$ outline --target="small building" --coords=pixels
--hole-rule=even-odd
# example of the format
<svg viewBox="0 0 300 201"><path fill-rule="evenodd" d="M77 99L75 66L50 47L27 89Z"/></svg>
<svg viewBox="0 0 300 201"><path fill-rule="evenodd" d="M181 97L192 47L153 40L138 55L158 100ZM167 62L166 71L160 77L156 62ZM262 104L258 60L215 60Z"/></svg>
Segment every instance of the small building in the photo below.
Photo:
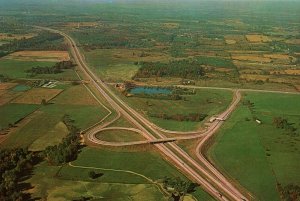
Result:
<svg viewBox="0 0 300 201"><path fill-rule="evenodd" d="M263 123L260 121L262 120L257 119L256 118L256 122L259 124Z"/></svg>
<svg viewBox="0 0 300 201"><path fill-rule="evenodd" d="M216 119L216 117L212 116L209 120L210 123L214 122Z"/></svg>

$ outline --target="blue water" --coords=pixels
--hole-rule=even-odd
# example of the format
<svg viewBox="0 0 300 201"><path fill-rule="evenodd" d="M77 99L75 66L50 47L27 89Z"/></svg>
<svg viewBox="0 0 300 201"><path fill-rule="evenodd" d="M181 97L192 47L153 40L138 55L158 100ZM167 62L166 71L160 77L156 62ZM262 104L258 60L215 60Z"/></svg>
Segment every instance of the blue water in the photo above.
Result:
<svg viewBox="0 0 300 201"><path fill-rule="evenodd" d="M26 85L18 85L11 90L18 92L26 91L32 88Z"/></svg>
<svg viewBox="0 0 300 201"><path fill-rule="evenodd" d="M131 88L130 93L135 94L171 94L172 92L172 90L164 88L148 87L137 87L132 89Z"/></svg>

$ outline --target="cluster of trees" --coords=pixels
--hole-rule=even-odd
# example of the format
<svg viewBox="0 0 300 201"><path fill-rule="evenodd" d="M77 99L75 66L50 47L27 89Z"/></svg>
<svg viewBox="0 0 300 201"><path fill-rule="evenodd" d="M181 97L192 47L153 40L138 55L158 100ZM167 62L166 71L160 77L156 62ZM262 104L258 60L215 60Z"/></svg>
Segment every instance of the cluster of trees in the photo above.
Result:
<svg viewBox="0 0 300 201"><path fill-rule="evenodd" d="M63 116L63 121L66 125L68 127L69 133L62 141L60 144L52 146L48 146L44 151L44 156L48 163L54 165L58 165L66 163L72 161L76 159L80 148L81 147L80 142L80 136L78 133L79 129L78 128L74 126L74 121L70 119L71 118L67 115Z"/></svg>
<svg viewBox="0 0 300 201"><path fill-rule="evenodd" d="M277 127L275 128L284 129L289 135L296 136L300 134L297 132L297 128L294 127L293 124L288 122L288 120L281 117L274 117L273 120L273 124Z"/></svg>
<svg viewBox="0 0 300 201"><path fill-rule="evenodd" d="M285 201L296 201L300 200L300 187L297 185L290 184L286 186L281 190L282 199Z"/></svg>
<svg viewBox="0 0 300 201"><path fill-rule="evenodd" d="M171 178L167 177L163 179L163 184L164 188L171 192L171 196L169 200L176 201L180 200L188 193L194 192L196 187L198 186L198 185L189 181L185 181L178 177L174 178Z"/></svg>
<svg viewBox="0 0 300 201"><path fill-rule="evenodd" d="M19 148L17 149L1 149L0 152L0 200L13 201L20 201L28 199L28 195L22 192L22 189L19 184L21 176L24 176L24 173L30 171L34 164L34 158L32 153L25 149Z"/></svg>
<svg viewBox="0 0 300 201"><path fill-rule="evenodd" d="M61 41L58 43L57 41L55 44L55 41L62 40L64 38L60 34L47 32L42 32L38 34L40 35L34 36L36 37L26 39L26 38L19 40L14 40L9 43L1 45L0 48L0 57L2 57L9 54L13 52L25 50L67 50L67 46L61 43Z"/></svg>
<svg viewBox="0 0 300 201"><path fill-rule="evenodd" d="M70 69L74 67L75 66L72 61L62 61L57 63L53 66L49 67L44 67L36 66L38 67L33 67L30 69L26 71L26 73L30 73L30 76L34 76L38 74L55 74L63 72L63 70L68 69Z"/></svg>
<svg viewBox="0 0 300 201"><path fill-rule="evenodd" d="M191 113L186 115L182 114L179 114L169 115L165 113L160 113L158 114L150 114L151 117L161 118L167 120L184 121L198 122L202 121L208 116L207 114L199 113Z"/></svg>
<svg viewBox="0 0 300 201"><path fill-rule="evenodd" d="M0 75L0 82L7 82L11 79L5 75L1 74Z"/></svg>
<svg viewBox="0 0 300 201"><path fill-rule="evenodd" d="M146 98L154 99L167 100L181 100L182 98L183 97L178 94L151 94L141 93L139 94L134 94L135 97Z"/></svg>
<svg viewBox="0 0 300 201"><path fill-rule="evenodd" d="M195 95L196 93L196 91L195 90L191 90L187 88L174 87L173 89L172 87L172 92L173 94L186 95Z"/></svg>
<svg viewBox="0 0 300 201"><path fill-rule="evenodd" d="M201 65L197 60L193 59L187 59L183 60L175 60L168 62L170 63L154 62L140 62L141 67L133 78L141 78L160 77L178 77L186 79L198 79L204 76L205 74L204 68L199 65Z"/></svg>

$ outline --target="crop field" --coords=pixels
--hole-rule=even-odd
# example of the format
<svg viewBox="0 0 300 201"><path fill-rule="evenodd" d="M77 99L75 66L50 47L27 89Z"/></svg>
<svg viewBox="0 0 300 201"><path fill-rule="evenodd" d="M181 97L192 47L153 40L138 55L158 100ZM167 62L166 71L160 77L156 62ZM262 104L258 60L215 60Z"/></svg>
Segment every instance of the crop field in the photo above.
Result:
<svg viewBox="0 0 300 201"><path fill-rule="evenodd" d="M56 96L62 92L62 90L60 89L50 89L38 88L34 88L26 92L12 101L12 103L32 104L41 104L42 100L44 100L47 102L52 99Z"/></svg>
<svg viewBox="0 0 300 201"><path fill-rule="evenodd" d="M30 104L8 104L0 106L0 114L1 112L0 119L0 130L7 128L8 128L9 124L14 124L18 121L34 111L38 108L38 106Z"/></svg>
<svg viewBox="0 0 300 201"><path fill-rule="evenodd" d="M4 58L8 59L24 61L29 61L54 62L66 61L70 60L70 57L68 52L66 51L20 51L12 53Z"/></svg>
<svg viewBox="0 0 300 201"><path fill-rule="evenodd" d="M31 38L37 35L33 33L31 34L14 34L0 33L0 40L9 41L14 40L18 40L26 38L27 39Z"/></svg>
<svg viewBox="0 0 300 201"><path fill-rule="evenodd" d="M295 126L299 133L299 123L300 117L296 108L300 108L300 99L299 95L288 95L265 93L252 93L248 92L244 98L254 104L251 110L246 105L241 105L233 114L229 120L217 135L215 144L209 151L209 155L215 163L234 179L252 192L260 200L279 200L280 191L279 189L284 187L291 183L300 185L300 178L298 173L299 165L297 158L300 156L299 147L299 134L291 137L285 130L276 128L272 122L275 117L281 117L285 118ZM262 121L261 126L252 120L253 116Z"/></svg>
<svg viewBox="0 0 300 201"><path fill-rule="evenodd" d="M76 85L78 86L73 86L68 88L61 94L52 100L53 103L69 105L93 105L91 106L99 105L99 104L95 99L87 90L83 85Z"/></svg>
<svg viewBox="0 0 300 201"><path fill-rule="evenodd" d="M209 15L207 16L198 11L203 10L195 4L196 11L181 5L180 12L189 12L191 19L181 15L174 18L174 9L167 14L160 10L155 6L148 8L149 14L134 12L130 15L118 7L117 3L113 6L120 16L126 16L129 20L125 24L116 19L108 12L111 8L102 11L108 14L103 16L101 21L91 19L87 22L82 20L82 26L78 26L78 23L73 23L72 28L66 26L62 28L71 34L81 46L81 50L87 62L93 67L95 72L107 82L116 82L131 81L138 71L141 62L165 63L187 59L192 60L198 57L213 61L226 60L234 65L228 67L225 62L222 66L217 63L205 63L201 65L205 70L205 76L195 81L197 85L204 86L204 82L211 82L218 86L223 84L217 84L220 80L242 88L262 88L271 89L275 88L296 91L300 81L293 77L291 81L283 76L292 74L279 73L270 81L277 87L272 87L267 81L271 79L247 79L253 68L261 75L270 74L275 71L286 72L299 69L299 54L300 50L297 46L297 36L299 32L294 25L297 14L293 11L293 17L282 14L290 26L283 23L277 24L275 12L271 14L262 22L260 17L266 12L266 5L261 5L263 11L257 14L257 18L253 19L249 14L254 11L240 15L239 10L243 9L236 5L230 5L237 8L232 11L228 3L221 8L225 9L221 13L229 12L231 17L221 17L217 19ZM133 79L137 82L150 83L160 85L175 77L162 77L158 74L155 78ZM133 19L132 16L139 16L139 20ZM238 12L239 20L233 13ZM151 18L151 23L145 24ZM175 5L175 10L180 8Z"/></svg>
<svg viewBox="0 0 300 201"><path fill-rule="evenodd" d="M208 118L221 112L231 103L232 97L232 92L223 90L214 90L203 89L197 90L195 95L185 95L186 100L163 100L147 98L131 97L127 97L126 100L131 106L139 111L147 117L157 125L161 127L166 129L186 131L197 130L203 123L199 122L177 121L151 117L150 113L151 114L156 114L165 113L170 115L175 114L203 113L208 115Z"/></svg>
<svg viewBox="0 0 300 201"><path fill-rule="evenodd" d="M18 78L24 78L28 77L26 72L25 71L37 66L43 67L47 66L48 67L53 65L55 63L51 62L46 62L28 61L20 61L16 60L6 59L1 58L0 61L0 74L2 74L8 76L8 77L13 79Z"/></svg>
<svg viewBox="0 0 300 201"><path fill-rule="evenodd" d="M209 118L223 112L232 101L233 92L220 88L273 90L284 92L300 92L300 37L299 25L300 1L284 1L284 4L273 1L211 1L173 0L151 1L133 0L127 1L109 0L80 3L76 1L55 1L45 0L37 2L1 1L0 6L0 117L1 149L26 148L30 153L25 153L28 164L18 158L17 166L0 174L0 193L13 192L8 196L12 200L19 196L26 200L70 200L147 201L170 200L160 187L161 183L165 177L188 179L153 146L105 147L86 142L84 146L78 146L83 141L75 127L82 131L100 122L109 112L91 95L86 86L113 112L104 122L114 119L117 113L91 83L90 78L75 64L77 59L72 57L70 49L63 36L39 27L46 27L64 32L75 41L85 62L108 87L107 92L112 91L127 104L156 125L164 129L182 131L196 131L205 127ZM250 92L243 92L243 99L230 117L215 134L214 143L207 151L207 156L220 171L234 184L249 191L256 201L281 201L291 184L300 186L299 164L300 152L300 95ZM141 134L123 130L106 130L97 134L98 138L105 141L122 142L145 140ZM182 197L184 201L211 201L215 200L200 187L195 187L195 192ZM171 93L130 93L133 88L167 88ZM135 127L123 115L109 126L122 127ZM194 157L195 140L191 142L184 140L181 146ZM186 85L219 88L177 90L171 86ZM41 85L54 80L57 85L50 89ZM31 153L41 161L37 164L30 164ZM1 157L1 164L10 164L6 157ZM18 170L24 173L21 179ZM11 188L12 183L16 186L21 188ZM81 75L83 85L77 75ZM73 61L64 63L60 61Z"/></svg>
<svg viewBox="0 0 300 201"><path fill-rule="evenodd" d="M250 42L253 43L268 42L272 41L268 36L262 35L252 34L248 34L250 35L246 35L246 39Z"/></svg>
<svg viewBox="0 0 300 201"><path fill-rule="evenodd" d="M16 86L18 84L16 83L10 83L6 82L8 83L0 83L0 88L1 92L2 90L6 90Z"/></svg>

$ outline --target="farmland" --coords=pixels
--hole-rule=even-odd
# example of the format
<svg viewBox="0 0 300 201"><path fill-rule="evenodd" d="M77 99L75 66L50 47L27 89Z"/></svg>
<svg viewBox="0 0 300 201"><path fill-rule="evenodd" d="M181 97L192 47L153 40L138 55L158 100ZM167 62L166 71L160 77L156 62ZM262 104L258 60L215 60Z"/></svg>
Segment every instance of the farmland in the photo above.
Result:
<svg viewBox="0 0 300 201"><path fill-rule="evenodd" d="M275 201L288 200L288 196L299 199L299 142L300 76L299 20L300 4L297 0L281 3L274 1L221 1L167 0L157 1L135 0L126 1L116 0L111 1L75 0L57 2L48 0L42 1L30 0L22 2L0 0L0 150L1 157L0 190L0 200L147 200L200 201L240 199L241 195L229 195L239 192L249 200ZM206 155L221 175L225 175L234 187L224 185L226 180L220 179L220 186L212 179L214 172L196 157L195 147L206 138L201 136L192 140L181 139L191 134L184 131L198 131L207 130L206 135L214 137L210 144L204 144ZM174 137L173 142L115 147L96 144L97 139L110 142L127 142L144 140L153 138ZM221 113L232 104L228 111L233 113L223 119ZM202 189L208 189L206 184L212 184L211 196ZM239 100L239 92L241 88L242 98L235 109L235 101ZM125 128L141 129L133 133ZM192 158L204 169L191 163ZM91 128L100 131L93 136ZM200 186L190 189L196 181ZM5 161L10 157L20 161ZM162 131L159 127L175 132ZM277 95L269 91L281 91ZM184 150L176 149L176 145L180 146ZM176 131L185 135L175 135ZM206 182L198 179L203 176Z"/></svg>
<svg viewBox="0 0 300 201"><path fill-rule="evenodd" d="M298 158L300 153L298 149L299 145L299 134L296 136L290 136L284 130L278 129L272 123L274 117L280 116L287 118L299 131L299 113L294 109L299 107L299 95L288 95L249 93L245 94L245 100L249 100L253 104L253 108L249 110L248 106L242 105L233 113L232 117L225 125L217 136L215 145L209 151L209 155L217 165L233 178L252 192L261 200L280 200L280 189L291 183L299 185L300 180L297 169L299 168ZM260 126L255 121L251 120L253 116L263 122Z"/></svg>

